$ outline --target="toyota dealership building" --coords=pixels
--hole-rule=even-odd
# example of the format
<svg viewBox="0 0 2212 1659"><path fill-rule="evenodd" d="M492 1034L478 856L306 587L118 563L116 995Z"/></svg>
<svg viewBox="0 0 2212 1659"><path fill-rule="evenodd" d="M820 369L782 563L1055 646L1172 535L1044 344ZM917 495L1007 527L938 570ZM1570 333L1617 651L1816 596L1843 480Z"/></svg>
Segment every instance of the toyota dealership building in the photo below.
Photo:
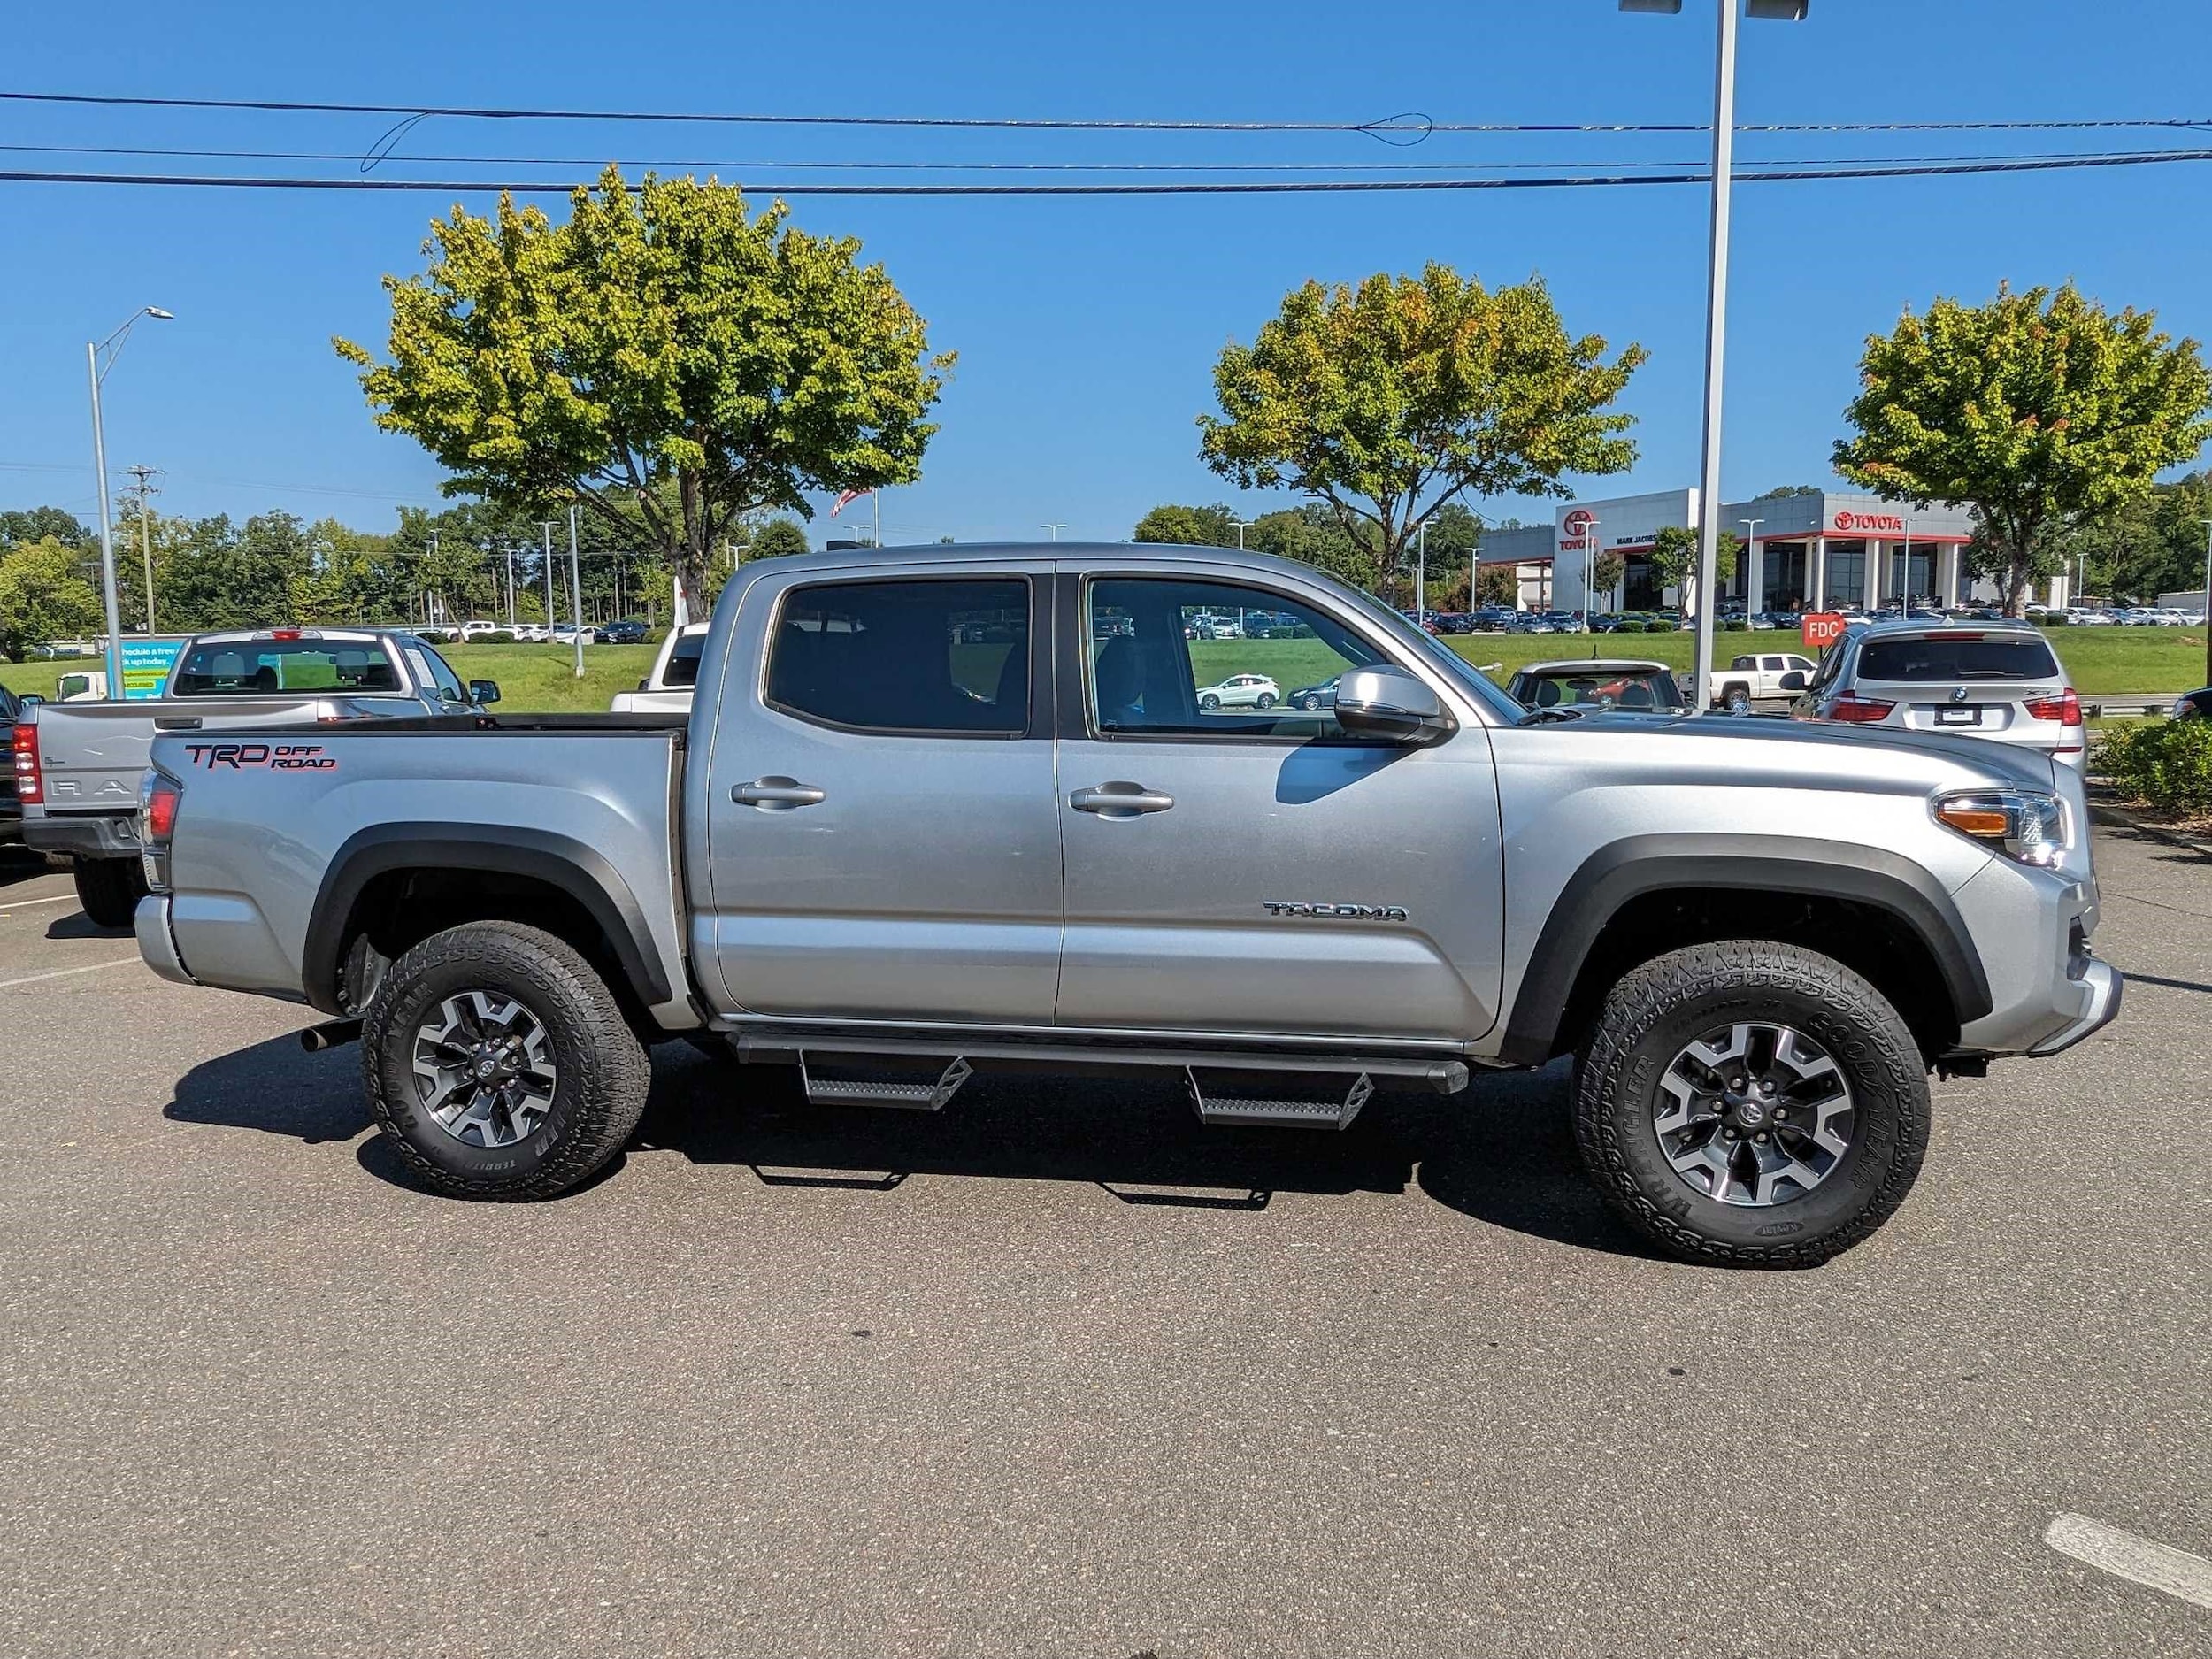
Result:
<svg viewBox="0 0 2212 1659"><path fill-rule="evenodd" d="M1923 510L1864 495L1824 493L1766 497L1722 507L1721 527L1743 540L1748 551L1721 593L1752 611L1820 611L1846 605L1874 610L1893 600L1947 605L1998 600L1996 584L1970 578L1961 557L1974 531L1970 511L1962 503L1939 503ZM1561 504L1551 525L1489 531L1479 549L1483 565L1517 568L1522 608L1583 610L1586 564L1612 554L1623 557L1624 574L1616 585L1590 597L1592 610L1652 610L1681 603L1679 592L1657 581L1648 552L1663 527L1698 526L1699 491L1688 489ZM2030 596L2056 606L2067 603L2066 580L2060 576Z"/></svg>

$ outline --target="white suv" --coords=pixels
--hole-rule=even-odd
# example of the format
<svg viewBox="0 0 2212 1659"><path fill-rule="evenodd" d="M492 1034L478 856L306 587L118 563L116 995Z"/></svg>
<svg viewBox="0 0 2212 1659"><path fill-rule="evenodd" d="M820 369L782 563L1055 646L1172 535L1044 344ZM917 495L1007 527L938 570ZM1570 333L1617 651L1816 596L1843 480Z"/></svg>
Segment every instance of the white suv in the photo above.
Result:
<svg viewBox="0 0 2212 1659"><path fill-rule="evenodd" d="M1791 707L1795 718L1982 737L2039 749L2078 772L2085 765L2085 728L2078 695L2042 631L2017 622L1980 625L1886 624L1852 631L1827 650L1809 686Z"/></svg>

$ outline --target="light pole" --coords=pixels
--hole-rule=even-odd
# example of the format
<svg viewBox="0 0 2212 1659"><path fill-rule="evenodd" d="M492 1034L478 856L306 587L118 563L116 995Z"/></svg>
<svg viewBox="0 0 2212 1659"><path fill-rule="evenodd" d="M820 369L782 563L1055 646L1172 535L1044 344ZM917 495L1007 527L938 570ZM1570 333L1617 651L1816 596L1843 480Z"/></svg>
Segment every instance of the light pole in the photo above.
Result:
<svg viewBox="0 0 2212 1659"><path fill-rule="evenodd" d="M1714 591L1717 582L1721 434L1738 14L1734 0L1720 0L1718 10L1710 196L1705 402L1700 484L1698 605L1694 686L1709 687L1714 651ZM1745 11L1751 18L1797 21L1805 18L1810 0L1744 0ZM1617 0L1623 12L1679 14L1683 0ZM1704 696L1693 697L1693 716L1704 714Z"/></svg>
<svg viewBox="0 0 2212 1659"><path fill-rule="evenodd" d="M103 341L87 343L87 350L102 547L102 574L107 640L108 696L119 699L123 694L119 645L119 622L100 389L106 373L111 368L132 327L141 316L161 320L173 320L173 314L158 307L142 306Z"/></svg>
<svg viewBox="0 0 2212 1659"><path fill-rule="evenodd" d="M2212 684L2212 518L2207 518L2205 522L2208 529L2206 570L2205 611L2207 639L2207 684Z"/></svg>
<svg viewBox="0 0 2212 1659"><path fill-rule="evenodd" d="M583 629L578 536L577 506L572 503L568 509L568 526L572 613L574 624L574 678L581 680L585 674L583 643Z"/></svg>
<svg viewBox="0 0 2212 1659"><path fill-rule="evenodd" d="M1237 534L1237 547L1240 553L1245 550L1244 534L1249 522L1232 519L1233 524Z"/></svg>
<svg viewBox="0 0 2212 1659"><path fill-rule="evenodd" d="M547 642L552 642L552 630L557 620L555 579L551 538L553 521L541 521L544 577L546 588Z"/></svg>
<svg viewBox="0 0 2212 1659"><path fill-rule="evenodd" d="M1056 542L1059 531L1068 526L1064 523L1045 523L1040 526L1048 529L1052 541Z"/></svg>
<svg viewBox="0 0 2212 1659"><path fill-rule="evenodd" d="M1425 627L1425 539L1428 525L1425 521L1420 525L1417 533L1417 564L1415 621L1417 627Z"/></svg>

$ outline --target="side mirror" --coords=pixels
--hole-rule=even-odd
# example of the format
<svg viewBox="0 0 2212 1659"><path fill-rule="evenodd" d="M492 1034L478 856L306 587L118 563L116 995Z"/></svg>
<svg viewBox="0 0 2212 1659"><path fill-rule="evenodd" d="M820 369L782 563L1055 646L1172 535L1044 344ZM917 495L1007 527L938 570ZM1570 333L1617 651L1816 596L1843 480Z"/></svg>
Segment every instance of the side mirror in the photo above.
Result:
<svg viewBox="0 0 2212 1659"><path fill-rule="evenodd" d="M637 683L636 689L641 692L647 692L649 688L649 677L641 679Z"/></svg>
<svg viewBox="0 0 2212 1659"><path fill-rule="evenodd" d="M18 697L19 703L24 708L32 708L42 704L45 700L42 694L27 693Z"/></svg>
<svg viewBox="0 0 2212 1659"><path fill-rule="evenodd" d="M479 705L487 705L496 703L501 700L501 692L497 682L488 680L472 680L468 684L470 700Z"/></svg>
<svg viewBox="0 0 2212 1659"><path fill-rule="evenodd" d="M1786 691L1803 691L1807 687L1808 678L1804 671L1790 671L1783 674L1779 681L1779 689Z"/></svg>
<svg viewBox="0 0 2212 1659"><path fill-rule="evenodd" d="M1452 726L1434 690L1416 676L1396 666L1374 666L1347 671L1339 680L1334 710L1337 722L1348 734L1389 743L1410 746L1430 742L1449 733Z"/></svg>

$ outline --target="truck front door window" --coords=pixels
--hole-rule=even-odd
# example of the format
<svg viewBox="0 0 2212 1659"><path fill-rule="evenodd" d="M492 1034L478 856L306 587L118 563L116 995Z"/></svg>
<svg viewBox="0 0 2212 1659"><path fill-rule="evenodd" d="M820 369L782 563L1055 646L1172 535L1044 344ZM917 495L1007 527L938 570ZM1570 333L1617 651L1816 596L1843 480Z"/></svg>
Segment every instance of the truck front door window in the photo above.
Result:
<svg viewBox="0 0 2212 1659"><path fill-rule="evenodd" d="M1087 694L1094 730L1105 736L1166 736L1344 741L1333 711L1337 680L1346 671L1385 660L1383 652L1324 611L1280 593L1195 579L1100 579L1090 583L1086 610Z"/></svg>

